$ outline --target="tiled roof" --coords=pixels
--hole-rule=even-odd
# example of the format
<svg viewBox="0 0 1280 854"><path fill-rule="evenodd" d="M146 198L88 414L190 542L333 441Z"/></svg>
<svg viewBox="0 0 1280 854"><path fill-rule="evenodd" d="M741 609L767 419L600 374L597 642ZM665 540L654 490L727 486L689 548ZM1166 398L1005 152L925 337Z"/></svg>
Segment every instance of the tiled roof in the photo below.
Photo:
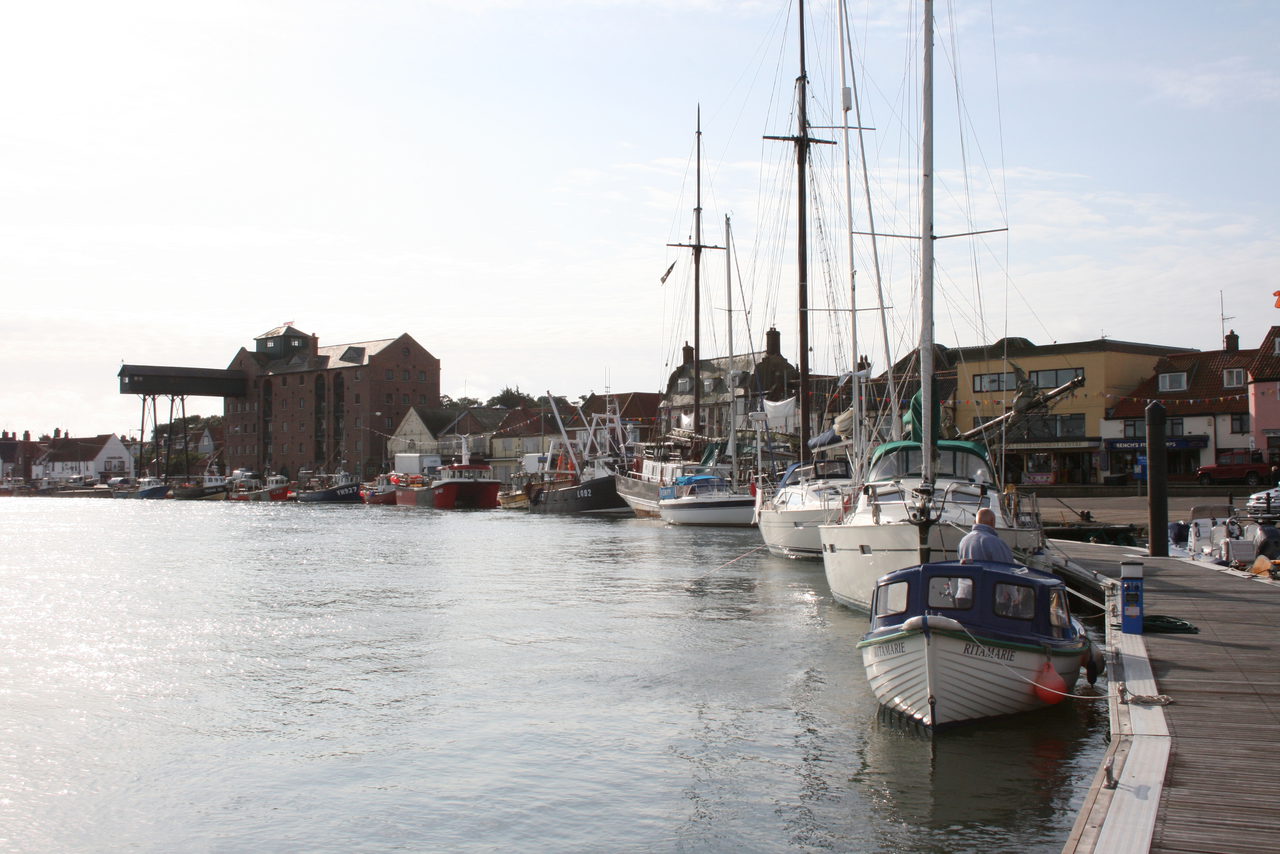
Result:
<svg viewBox="0 0 1280 854"><path fill-rule="evenodd" d="M1146 408L1152 401L1160 401L1169 416L1232 414L1249 412L1248 390L1246 386L1228 388L1224 386L1224 371L1229 368L1239 368L1247 371L1259 352L1252 350L1222 350L1218 351L1182 353L1164 357L1157 362L1152 375L1142 382L1127 396L1121 399L1112 407L1111 418L1139 418L1144 416ZM1160 374L1185 373L1187 388L1182 391L1161 391L1159 387Z"/></svg>
<svg viewBox="0 0 1280 854"><path fill-rule="evenodd" d="M1256 382L1280 380L1280 355L1277 354L1276 345L1277 340L1280 336L1280 326L1272 326L1267 333L1259 347L1253 360L1248 367L1252 381Z"/></svg>
<svg viewBox="0 0 1280 854"><path fill-rule="evenodd" d="M368 364L371 357L375 356L397 339L392 338L370 341L319 347L317 351L317 356L326 361L329 368L334 368Z"/></svg>
<svg viewBox="0 0 1280 854"><path fill-rule="evenodd" d="M112 438L113 434L104 434L90 438L77 438L69 437L52 439L48 441L43 459L47 462L66 462L89 461L95 459L108 441Z"/></svg>

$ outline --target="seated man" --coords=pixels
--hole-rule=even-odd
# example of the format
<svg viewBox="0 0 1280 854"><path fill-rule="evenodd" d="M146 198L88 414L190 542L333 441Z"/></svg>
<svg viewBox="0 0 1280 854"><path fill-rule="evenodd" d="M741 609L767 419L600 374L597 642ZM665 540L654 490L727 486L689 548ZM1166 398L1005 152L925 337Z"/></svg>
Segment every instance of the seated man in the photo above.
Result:
<svg viewBox="0 0 1280 854"><path fill-rule="evenodd" d="M994 528L995 514L990 508L985 507L978 510L972 530L962 538L957 549L958 557L961 562L992 561L1012 564L1017 562L1009 546L999 537Z"/></svg>

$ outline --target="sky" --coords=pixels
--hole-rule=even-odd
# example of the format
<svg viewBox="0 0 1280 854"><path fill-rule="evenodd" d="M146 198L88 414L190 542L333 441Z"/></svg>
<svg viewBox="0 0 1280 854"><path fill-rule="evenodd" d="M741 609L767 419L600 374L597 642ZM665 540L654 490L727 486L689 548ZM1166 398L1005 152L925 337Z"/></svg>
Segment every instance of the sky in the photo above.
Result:
<svg viewBox="0 0 1280 854"><path fill-rule="evenodd" d="M218 3L69 0L57 3L8 3L0 12L0 428L11 431L137 434L140 404L117 389L122 363L223 368L259 334L289 321L327 346L410 334L442 362L442 393L484 400L511 386L536 396L660 390L691 333L692 277L691 242L696 182L695 129L701 120L703 242L722 247L729 215L733 250L703 252L702 355L726 353L731 316L735 353L760 348L770 325L781 330L784 355L797 359L794 146L763 138L795 134L796 8L787 0L222 0ZM938 240L937 340L967 346L1014 334L1041 343L1108 338L1206 350L1220 348L1224 327L1253 347L1280 318L1276 140L1280 124L1280 5L1275 2L940 0L936 84L938 235L987 230L981 237ZM864 132L851 148L851 205L845 200L843 145L814 144L810 201L814 371L835 372L849 365L852 267L860 348L878 369L910 348L918 331L919 2L849 2L847 69L855 75ZM814 136L842 141L835 0L810 0L806 46ZM850 263L845 233L869 231L873 213L880 265L879 301L870 239L858 235ZM219 414L220 400L191 398L188 413ZM863 192L859 150L866 152L869 192Z"/></svg>

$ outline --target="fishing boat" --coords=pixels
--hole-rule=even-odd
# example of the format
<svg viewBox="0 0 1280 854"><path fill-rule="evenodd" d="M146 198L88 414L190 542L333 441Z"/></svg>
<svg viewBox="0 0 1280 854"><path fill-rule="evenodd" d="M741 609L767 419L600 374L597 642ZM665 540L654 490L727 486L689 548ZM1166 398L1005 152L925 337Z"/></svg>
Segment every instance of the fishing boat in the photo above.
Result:
<svg viewBox="0 0 1280 854"><path fill-rule="evenodd" d="M714 475L701 474L678 477L672 486L663 487L658 505L659 514L663 521L672 525L715 526L750 526L754 524L755 498L750 492L744 492L736 488L727 479Z"/></svg>
<svg viewBox="0 0 1280 854"><path fill-rule="evenodd" d="M383 505L393 505L397 503L397 484L392 480L393 474L382 474L377 476L372 483L362 484L360 491L361 498L366 504Z"/></svg>
<svg viewBox="0 0 1280 854"><path fill-rule="evenodd" d="M275 474L261 479L251 476L233 479L234 484L228 495L229 500L250 501L282 501L290 499L290 491L288 479L281 475Z"/></svg>
<svg viewBox="0 0 1280 854"><path fill-rule="evenodd" d="M230 485L226 477L216 474L206 474L187 477L172 487L172 495L175 500L225 500L229 493Z"/></svg>
<svg viewBox="0 0 1280 854"><path fill-rule="evenodd" d="M137 490L133 497L144 499L162 499L168 497L170 492L170 487L164 480L158 477L141 477L139 481Z"/></svg>
<svg viewBox="0 0 1280 854"><path fill-rule="evenodd" d="M995 531L1024 563L1040 568L1051 566L1035 496L1004 492L984 443L976 441L939 439L941 418L935 386L934 299L934 249L938 236L934 233L932 112L933 108L933 2L926 0L924 7L921 191L920 333L918 348L920 388L913 398L908 419L911 430L909 438L880 444L871 454L870 467L856 505L837 523L819 526L825 574L834 599L848 606L868 611L877 580L886 573L909 566L953 559L960 539L972 526L977 510L986 506L995 513Z"/></svg>
<svg viewBox="0 0 1280 854"><path fill-rule="evenodd" d="M307 485L295 491L296 501L312 503L361 503L360 482L355 476L343 471L339 471L332 474L319 474L310 476L303 482Z"/></svg>
<svg viewBox="0 0 1280 854"><path fill-rule="evenodd" d="M526 487L528 510L533 513L543 513L615 516L631 514L630 507L617 491L615 473L627 467L628 461L620 418L615 400L608 398L605 414L595 413L589 422L578 413L579 418L585 429L581 431L581 442L575 442L570 436L553 395L548 391L547 396L561 436L548 451L544 467L535 473Z"/></svg>
<svg viewBox="0 0 1280 854"><path fill-rule="evenodd" d="M498 495L502 482L494 477L492 467L486 463L471 463L468 449L464 441L461 462L442 466L429 486L434 506L438 509L491 509L499 506Z"/></svg>
<svg viewBox="0 0 1280 854"><path fill-rule="evenodd" d="M1101 670L1102 660L1081 624L1070 613L1066 586L1060 578L1024 566L983 561L968 563L950 561L914 566L886 574L874 588L870 629L858 644L872 691L880 703L925 726L934 727L1033 710L1058 703L1074 688L1083 667L1091 684Z"/></svg>

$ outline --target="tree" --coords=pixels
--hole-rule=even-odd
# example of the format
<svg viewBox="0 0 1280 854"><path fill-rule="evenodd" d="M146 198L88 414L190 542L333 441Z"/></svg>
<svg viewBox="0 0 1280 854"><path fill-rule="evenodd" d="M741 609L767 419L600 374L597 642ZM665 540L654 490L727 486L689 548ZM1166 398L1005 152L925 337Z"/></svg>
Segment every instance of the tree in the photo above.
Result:
<svg viewBox="0 0 1280 854"><path fill-rule="evenodd" d="M471 397L460 397L455 399L443 394L440 397L440 404L441 408L448 410L460 411L480 406L481 404L479 400Z"/></svg>
<svg viewBox="0 0 1280 854"><path fill-rule="evenodd" d="M531 396L522 392L518 388L504 387L502 391L488 400L485 406L513 409L521 407L533 407L537 405L537 401Z"/></svg>

